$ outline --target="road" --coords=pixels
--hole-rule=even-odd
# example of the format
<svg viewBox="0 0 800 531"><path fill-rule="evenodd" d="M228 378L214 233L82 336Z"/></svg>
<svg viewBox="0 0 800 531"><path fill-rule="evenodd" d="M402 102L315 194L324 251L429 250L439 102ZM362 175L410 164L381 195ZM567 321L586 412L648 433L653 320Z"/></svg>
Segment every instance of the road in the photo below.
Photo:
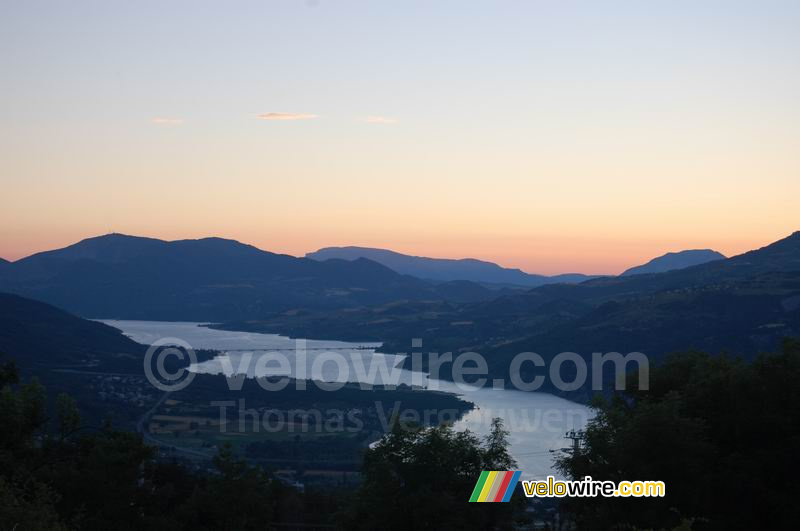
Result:
<svg viewBox="0 0 800 531"><path fill-rule="evenodd" d="M159 399L154 406L143 414L138 421L136 425L136 430L142 435L144 442L156 446L167 449L174 452L178 452L206 459L212 458L208 452L204 452L191 448L180 447L173 444L168 444L152 436L147 429L147 426L151 417L163 403L167 400L172 391L166 391Z"/></svg>

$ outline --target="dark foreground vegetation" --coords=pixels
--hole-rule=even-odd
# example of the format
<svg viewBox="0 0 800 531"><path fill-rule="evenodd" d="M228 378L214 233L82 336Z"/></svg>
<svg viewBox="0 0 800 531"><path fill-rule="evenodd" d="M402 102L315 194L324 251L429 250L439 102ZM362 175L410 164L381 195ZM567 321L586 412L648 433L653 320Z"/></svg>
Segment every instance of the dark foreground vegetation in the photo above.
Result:
<svg viewBox="0 0 800 531"><path fill-rule="evenodd" d="M166 461L136 433L114 430L109 424L94 429L83 426L76 402L68 395L60 393L49 410L45 388L35 380L22 383L14 363L0 364L0 495L0 530L93 530L164 529L237 530L310 528L375 529L437 529L457 527L465 529L510 528L514 504L488 508L466 503L481 470L513 468L503 427L499 422L485 442L468 433L455 433L450 427L422 428L402 424L395 419L393 432L373 450L366 450L362 488L333 490L309 488L302 492L282 482L266 468L253 466L237 457L229 445L219 448L211 470Z"/></svg>
<svg viewBox="0 0 800 531"><path fill-rule="evenodd" d="M638 390L596 403L597 415L588 427L584 446L579 451L560 460L559 466L567 475L615 481L651 479L665 481L667 496L662 498L566 498L563 509L574 518L580 529L672 529L680 525L698 529L793 529L800 520L797 448L800 440L800 342L786 339L781 353L759 356L749 365L741 360L692 352L671 356L658 368L652 371L649 391Z"/></svg>
<svg viewBox="0 0 800 531"><path fill-rule="evenodd" d="M228 444L218 449L211 469L170 461L143 442L140 434L115 430L109 425L93 428L83 426L76 402L65 393L48 402L44 388L34 380L22 383L13 363L0 365L0 501L0 529L30 530L187 529L529 529L535 523L554 522L539 511L553 508L552 500L528 505L518 489L510 504L471 504L467 501L481 471L514 469L503 425L497 422L491 435L484 440L445 427L414 427L394 420L391 432L375 447L364 451L360 487L294 489L270 469L241 460ZM800 441L800 342L788 339L779 354L761 355L751 362L694 352L672 355L651 372L649 391L630 387L626 394L596 401L597 416L590 424L580 449L559 458L557 465L568 477L610 480L662 480L668 489L665 498L565 498L554 503L565 529L791 529L799 519L796 447Z"/></svg>

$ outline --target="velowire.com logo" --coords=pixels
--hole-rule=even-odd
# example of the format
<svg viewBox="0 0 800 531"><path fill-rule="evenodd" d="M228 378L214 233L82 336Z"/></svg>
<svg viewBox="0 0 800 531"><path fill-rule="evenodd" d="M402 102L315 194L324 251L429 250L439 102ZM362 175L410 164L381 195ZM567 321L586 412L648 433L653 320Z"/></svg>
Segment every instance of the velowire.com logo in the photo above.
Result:
<svg viewBox="0 0 800 531"><path fill-rule="evenodd" d="M483 471L478 480L469 501L472 502L508 502L518 482L521 472L519 471Z"/></svg>

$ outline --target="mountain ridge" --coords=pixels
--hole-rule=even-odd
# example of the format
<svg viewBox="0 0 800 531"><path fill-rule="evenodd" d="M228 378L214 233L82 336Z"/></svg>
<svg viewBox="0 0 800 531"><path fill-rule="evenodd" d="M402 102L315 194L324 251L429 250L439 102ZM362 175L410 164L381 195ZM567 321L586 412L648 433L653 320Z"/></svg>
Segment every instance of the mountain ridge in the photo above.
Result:
<svg viewBox="0 0 800 531"><path fill-rule="evenodd" d="M507 268L492 262L473 258L435 258L401 253L388 249L354 246L325 247L313 252L307 253L304 257L320 261L331 259L340 259L351 260L361 257L378 262L402 274L408 274L419 278L437 281L445 281L464 280L482 283L534 287L548 283L567 282L580 282L597 276L577 273L567 273L550 276L528 273L516 268Z"/></svg>
<svg viewBox="0 0 800 531"><path fill-rule="evenodd" d="M214 321L252 317L299 307L324 308L348 307L407 299L415 300L443 298L454 300L474 300L494 296L494 292L475 284L457 284L437 285L406 275L402 275L376 262L365 259L352 261L330 260L323 262L263 251L251 245L221 238L169 241L116 234L84 239L64 248L35 254L7 265L0 270L0 289L47 302L84 317L168 320Z"/></svg>
<svg viewBox="0 0 800 531"><path fill-rule="evenodd" d="M628 276L638 274L657 273L678 270L716 260L728 258L724 255L711 249L692 249L673 252L669 252L654 258L643 264L629 268L623 272L620 276Z"/></svg>

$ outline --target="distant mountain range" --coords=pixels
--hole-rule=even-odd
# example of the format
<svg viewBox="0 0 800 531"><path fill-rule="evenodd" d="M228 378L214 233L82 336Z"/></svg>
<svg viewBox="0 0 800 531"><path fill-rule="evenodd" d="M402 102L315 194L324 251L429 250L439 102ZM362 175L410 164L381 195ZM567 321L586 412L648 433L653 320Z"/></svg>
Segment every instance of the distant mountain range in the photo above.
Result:
<svg viewBox="0 0 800 531"><path fill-rule="evenodd" d="M621 276L652 273L660 273L674 270L678 270L716 260L725 259L725 255L710 249L702 249L698 250L687 250L667 253L651 260L645 264L633 267L623 272Z"/></svg>
<svg viewBox="0 0 800 531"><path fill-rule="evenodd" d="M306 258L322 261L333 259L354 260L365 258L381 264L399 273L435 281L445 281L464 280L488 285L517 286L530 288L550 284L565 283L569 284L578 283L601 277L601 275L590 275L575 273L568 273L549 276L527 273L519 269L503 267L495 263L471 258L457 259L434 258L409 255L386 249L351 246L344 247L328 247L306 254ZM651 273L657 273L681 269L711 261L726 258L722 254L709 249L672 252L653 259L645 264L633 267L625 271L622 276Z"/></svg>
<svg viewBox="0 0 800 531"><path fill-rule="evenodd" d="M735 257L727 260L713 251L690 251L667 254L617 277L589 277L585 275L540 276L473 259L451 260L409 256L385 250L362 248L326 248L301 258L267 252L238 242L219 238L172 241L113 234L84 240L62 249L39 253L12 263L0 263L0 290L42 300L84 317L225 322L264 319L285 312L328 312L393 304L442 302L464 310L461 305L473 303L504 316L508 308L527 315L529 321L547 304L561 304L558 315L572 315L607 301L635 294L744 278L762 273L786 270L786 265L794 260L794 250L779 254L796 238L796 234L761 250ZM540 283L532 291L496 289L498 285L528 286ZM674 268L711 257L716 259L680 270ZM662 269L672 269L664 273L647 272Z"/></svg>
<svg viewBox="0 0 800 531"><path fill-rule="evenodd" d="M578 284L548 284L525 290L490 290L470 281L431 282L397 272L366 258L316 260L269 253L238 242L214 238L173 242L119 235L93 238L63 249L41 253L3 266L0 272L0 289L50 302L82 316L163 320L225 321L221 328L292 334L297 337L383 341L385 351L407 352L410 338L423 338L426 349L439 352L473 350L486 355L491 376L506 378L510 357L521 351L536 352L547 358L565 350L580 353L642 351L655 362L666 352L695 348L751 356L762 350L774 350L783 336L800 336L800 231L781 240L741 255L659 273L643 273L591 279ZM42 303L0 294L0 350L12 351L30 363L93 364L110 351L121 362L141 355L141 349L109 327L84 321ZM53 341L59 344L58 359L50 359ZM591 391L584 389L570 396L585 399Z"/></svg>
<svg viewBox="0 0 800 531"><path fill-rule="evenodd" d="M366 259L318 261L267 252L232 240L209 238L194 240L168 241L115 234L85 240L65 248L36 254L0 268L0 289L44 301L85 317L108 318L215 321L257 317L294 308L341 308L403 300L441 299L465 302L490 298L498 294L475 283L461 281L436 284L398 273L380 264Z"/></svg>
<svg viewBox="0 0 800 531"><path fill-rule="evenodd" d="M533 287L553 283L574 283L584 281L597 276L570 273L550 276L526 273L518 269L506 268L494 263L471 258L457 259L432 258L408 255L385 249L350 246L345 247L328 247L306 254L306 258L322 261L332 259L354 260L364 258L377 262L399 273L436 281L466 280L479 283Z"/></svg>

